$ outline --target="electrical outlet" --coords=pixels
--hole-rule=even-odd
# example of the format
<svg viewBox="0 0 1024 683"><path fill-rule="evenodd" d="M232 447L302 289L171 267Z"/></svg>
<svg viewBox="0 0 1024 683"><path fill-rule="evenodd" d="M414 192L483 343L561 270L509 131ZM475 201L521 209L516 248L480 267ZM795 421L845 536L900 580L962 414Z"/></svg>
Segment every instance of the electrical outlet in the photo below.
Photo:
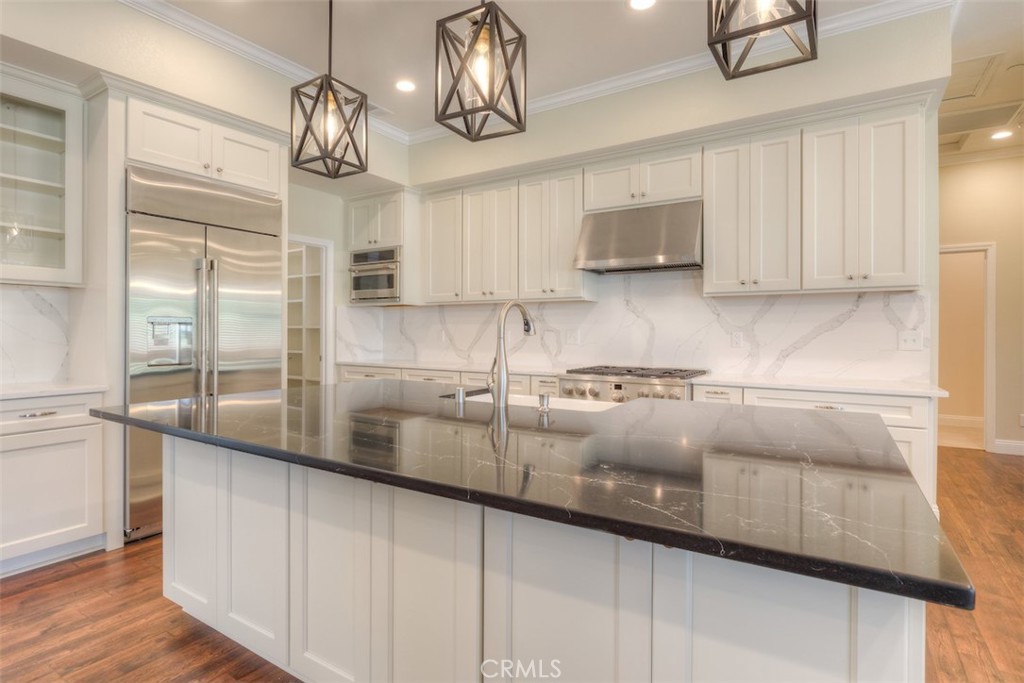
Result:
<svg viewBox="0 0 1024 683"><path fill-rule="evenodd" d="M566 344L578 346L581 345L581 333L579 328L567 332L566 337Z"/></svg>
<svg viewBox="0 0 1024 683"><path fill-rule="evenodd" d="M743 348L745 344L744 335L742 331L735 331L731 333L731 344L732 348Z"/></svg>
<svg viewBox="0 0 1024 683"><path fill-rule="evenodd" d="M918 330L904 330L899 333L898 342L898 350L905 351L919 351L923 350L923 334Z"/></svg>

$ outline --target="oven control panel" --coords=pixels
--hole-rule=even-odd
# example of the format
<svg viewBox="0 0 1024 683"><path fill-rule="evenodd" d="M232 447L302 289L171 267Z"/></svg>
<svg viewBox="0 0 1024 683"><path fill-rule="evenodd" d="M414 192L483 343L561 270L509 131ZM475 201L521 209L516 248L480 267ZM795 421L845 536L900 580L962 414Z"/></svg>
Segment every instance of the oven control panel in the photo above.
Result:
<svg viewBox="0 0 1024 683"><path fill-rule="evenodd" d="M611 401L620 403L640 398L649 398L671 400L691 400L691 388L689 383L675 381L661 382L656 380L634 381L620 381L615 378L579 375L581 376L559 376L559 395L565 398L572 398L586 400Z"/></svg>

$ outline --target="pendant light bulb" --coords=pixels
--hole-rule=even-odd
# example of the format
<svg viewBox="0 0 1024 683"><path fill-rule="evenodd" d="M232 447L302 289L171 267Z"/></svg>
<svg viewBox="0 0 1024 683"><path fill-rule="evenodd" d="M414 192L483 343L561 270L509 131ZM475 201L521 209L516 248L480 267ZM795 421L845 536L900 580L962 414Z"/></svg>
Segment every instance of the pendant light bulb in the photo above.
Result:
<svg viewBox="0 0 1024 683"><path fill-rule="evenodd" d="M469 101L475 104L488 97L490 82L490 27L485 25L480 28L479 37L473 45L473 52L470 65L473 78L482 94L482 98L474 90L470 83ZM476 30L476 26L469 29L469 39Z"/></svg>
<svg viewBox="0 0 1024 683"><path fill-rule="evenodd" d="M326 96L326 110L324 120L325 124L324 135L328 148L332 150L337 148L341 132L340 114L335 97L333 92L329 90Z"/></svg>

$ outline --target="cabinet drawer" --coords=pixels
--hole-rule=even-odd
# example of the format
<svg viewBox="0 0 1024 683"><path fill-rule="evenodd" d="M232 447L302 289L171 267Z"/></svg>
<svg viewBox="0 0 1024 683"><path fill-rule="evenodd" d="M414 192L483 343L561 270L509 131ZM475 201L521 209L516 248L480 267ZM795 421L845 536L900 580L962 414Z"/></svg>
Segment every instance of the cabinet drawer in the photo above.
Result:
<svg viewBox="0 0 1024 683"><path fill-rule="evenodd" d="M423 381L453 384L458 384L460 380L460 373L455 371L421 370L413 369L403 369L401 378L404 380L417 381Z"/></svg>
<svg viewBox="0 0 1024 683"><path fill-rule="evenodd" d="M558 396L559 392L559 385L557 377L537 376L531 377L531 389L530 393L537 396L544 394L552 396Z"/></svg>
<svg viewBox="0 0 1024 683"><path fill-rule="evenodd" d="M23 433L58 428L92 424L99 422L88 415L88 409L100 406L99 394L77 394L79 395L53 396L7 400L0 402L0 433L5 434Z"/></svg>
<svg viewBox="0 0 1024 683"><path fill-rule="evenodd" d="M515 374L509 374L509 394L529 395L531 392L530 376ZM462 372L460 382L462 385L470 387L486 387L489 373L479 372Z"/></svg>
<svg viewBox="0 0 1024 683"><path fill-rule="evenodd" d="M733 404L743 404L743 387L723 387L715 386L693 385L692 390L692 400L700 402L722 403Z"/></svg>
<svg viewBox="0 0 1024 683"><path fill-rule="evenodd" d="M744 389L744 404L753 405L842 411L879 414L887 426L897 427L928 428L928 399L921 397L895 396L833 392L815 392L748 387Z"/></svg>
<svg viewBox="0 0 1024 683"><path fill-rule="evenodd" d="M384 379L402 379L402 372L400 368L388 368L372 366L366 366L346 365L339 367L338 374L339 381L350 381Z"/></svg>

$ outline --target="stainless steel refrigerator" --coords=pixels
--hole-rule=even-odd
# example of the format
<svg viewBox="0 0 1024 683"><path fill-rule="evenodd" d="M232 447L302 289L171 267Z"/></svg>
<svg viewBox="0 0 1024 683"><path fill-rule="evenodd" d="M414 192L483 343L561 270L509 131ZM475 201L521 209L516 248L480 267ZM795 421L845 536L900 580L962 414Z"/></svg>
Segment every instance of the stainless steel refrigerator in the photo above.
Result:
<svg viewBox="0 0 1024 683"><path fill-rule="evenodd" d="M282 302L281 200L178 174L129 165L126 178L127 230L127 402L134 403L281 388ZM133 540L160 533L162 516L161 435L129 426L126 431L125 482L125 539Z"/></svg>

